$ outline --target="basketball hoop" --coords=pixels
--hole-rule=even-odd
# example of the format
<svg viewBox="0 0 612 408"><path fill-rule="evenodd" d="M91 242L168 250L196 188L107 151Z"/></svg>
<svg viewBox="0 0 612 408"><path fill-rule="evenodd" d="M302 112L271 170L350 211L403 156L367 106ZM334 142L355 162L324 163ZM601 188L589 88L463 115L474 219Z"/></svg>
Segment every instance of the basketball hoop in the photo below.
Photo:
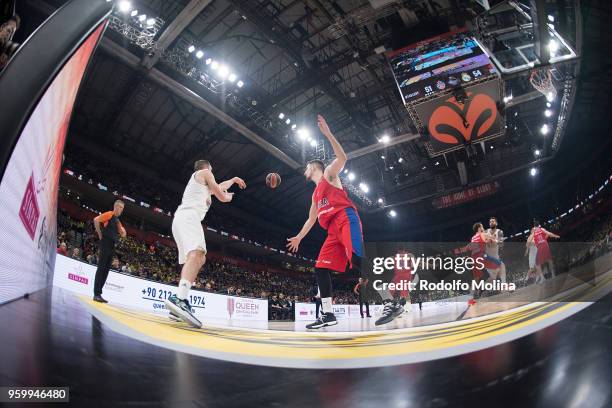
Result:
<svg viewBox="0 0 612 408"><path fill-rule="evenodd" d="M556 97L557 93L552 80L552 74L550 68L537 68L533 69L530 78L530 82L534 88L540 92L546 97L548 101L553 101Z"/></svg>

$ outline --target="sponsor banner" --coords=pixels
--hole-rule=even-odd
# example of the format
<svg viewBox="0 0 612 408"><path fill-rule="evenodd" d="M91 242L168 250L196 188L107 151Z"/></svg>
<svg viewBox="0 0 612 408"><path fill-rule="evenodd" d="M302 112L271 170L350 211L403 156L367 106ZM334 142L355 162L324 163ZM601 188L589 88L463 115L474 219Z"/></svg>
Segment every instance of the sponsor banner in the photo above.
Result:
<svg viewBox="0 0 612 408"><path fill-rule="evenodd" d="M111 303L155 313L167 314L164 303L165 299L176 292L176 287L161 283L151 281L113 271L111 271L104 287L103 292L104 297ZM268 321L268 300L239 297L232 297L223 295L193 290L190 293L190 302L195 311L195 316L202 319L213 318L239 320ZM58 254L56 260L53 285L87 296L93 296L93 289L96 267Z"/></svg>
<svg viewBox="0 0 612 408"><path fill-rule="evenodd" d="M499 182L494 182L486 183L457 192L439 197L433 200L432 203L435 208L440 209L454 206L495 194L500 188Z"/></svg>
<svg viewBox="0 0 612 408"><path fill-rule="evenodd" d="M0 239L3 244L0 250L0 304L50 285L56 249L56 216L59 178L63 148L73 106L85 69L103 29L102 23L76 51L52 81L31 114L15 146L0 183ZM5 76L2 80L10 80Z"/></svg>
<svg viewBox="0 0 612 408"><path fill-rule="evenodd" d="M361 318L359 309L359 305L333 304L333 312L338 320ZM295 310L295 321L310 321L315 320L315 303L297 303ZM382 305L378 305L370 304L370 316L377 316L381 314L383 307ZM364 307L364 315L365 313L365 305Z"/></svg>
<svg viewBox="0 0 612 408"><path fill-rule="evenodd" d="M418 304L414 303L405 308L407 313L417 313L426 311L428 316L432 316L442 314L455 313L458 315L466 309L470 296L467 295L463 296L451 298L442 301L428 302L423 302L421 311ZM355 305L333 304L333 312L338 320L355 319L362 318L359 309L359 305ZM295 321L311 321L315 320L315 303L297 303L295 310ZM383 309L383 305L370 304L370 316L377 317L381 315ZM365 305L364 307L364 315L365 313Z"/></svg>

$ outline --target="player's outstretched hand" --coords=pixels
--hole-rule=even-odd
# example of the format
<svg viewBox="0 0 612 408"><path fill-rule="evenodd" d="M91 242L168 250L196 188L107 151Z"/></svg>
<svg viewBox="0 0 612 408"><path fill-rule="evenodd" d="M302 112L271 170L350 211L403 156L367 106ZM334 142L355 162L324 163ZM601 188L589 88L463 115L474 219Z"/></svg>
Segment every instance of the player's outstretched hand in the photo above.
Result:
<svg viewBox="0 0 612 408"><path fill-rule="evenodd" d="M239 189L244 189L246 188L246 184L243 179L242 179L238 177L234 177L234 182L241 188Z"/></svg>
<svg viewBox="0 0 612 408"><path fill-rule="evenodd" d="M326 136L330 134L331 134L331 132L327 123L323 116L319 115L317 117L318 126L321 132Z"/></svg>
<svg viewBox="0 0 612 408"><path fill-rule="evenodd" d="M298 250L301 239L297 236L290 238L287 239L288 243L286 246L289 250L289 251L294 253Z"/></svg>

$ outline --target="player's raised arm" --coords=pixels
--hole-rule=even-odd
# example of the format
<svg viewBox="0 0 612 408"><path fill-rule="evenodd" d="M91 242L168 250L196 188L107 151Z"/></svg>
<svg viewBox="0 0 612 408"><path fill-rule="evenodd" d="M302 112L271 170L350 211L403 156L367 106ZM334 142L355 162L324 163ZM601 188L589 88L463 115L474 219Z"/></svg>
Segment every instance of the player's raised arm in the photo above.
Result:
<svg viewBox="0 0 612 408"><path fill-rule="evenodd" d="M331 179L337 177L345 166L347 160L347 156L344 150L335 137L331 132L328 125L324 118L320 115L318 115L318 126L323 135L327 138L331 145L333 150L336 157L331 164L326 167L325 172L325 176Z"/></svg>
<svg viewBox="0 0 612 408"><path fill-rule="evenodd" d="M229 193L222 189L220 185L216 181L214 176L210 169L202 169L197 172L195 177L197 181L208 186L211 192L219 201L224 202L231 202L234 193Z"/></svg>
<svg viewBox="0 0 612 408"><path fill-rule="evenodd" d="M309 232L316 222L317 218L317 214L314 200L313 199L309 212L309 216L299 233L295 236L287 239L288 242L286 246L292 252L297 252L299 245L301 241Z"/></svg>
<svg viewBox="0 0 612 408"><path fill-rule="evenodd" d="M243 179L242 179L238 177L234 177L231 179L227 180L220 183L218 183L221 190L225 191L229 189L235 182L236 185L237 183L241 190L242 189L246 188L246 184Z"/></svg>
<svg viewBox="0 0 612 408"><path fill-rule="evenodd" d="M558 239L561 237L558 235L553 233L546 230L547 229L542 228L542 231L549 237Z"/></svg>

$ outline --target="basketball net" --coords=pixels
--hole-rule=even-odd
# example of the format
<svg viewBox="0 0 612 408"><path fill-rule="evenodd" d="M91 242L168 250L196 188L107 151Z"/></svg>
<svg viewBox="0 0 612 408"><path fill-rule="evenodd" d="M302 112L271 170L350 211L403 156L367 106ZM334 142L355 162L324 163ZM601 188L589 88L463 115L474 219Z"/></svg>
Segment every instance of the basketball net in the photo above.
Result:
<svg viewBox="0 0 612 408"><path fill-rule="evenodd" d="M552 74L549 68L534 68L530 76L530 82L534 88L540 92L549 100L555 99L557 94L557 93L552 80Z"/></svg>

